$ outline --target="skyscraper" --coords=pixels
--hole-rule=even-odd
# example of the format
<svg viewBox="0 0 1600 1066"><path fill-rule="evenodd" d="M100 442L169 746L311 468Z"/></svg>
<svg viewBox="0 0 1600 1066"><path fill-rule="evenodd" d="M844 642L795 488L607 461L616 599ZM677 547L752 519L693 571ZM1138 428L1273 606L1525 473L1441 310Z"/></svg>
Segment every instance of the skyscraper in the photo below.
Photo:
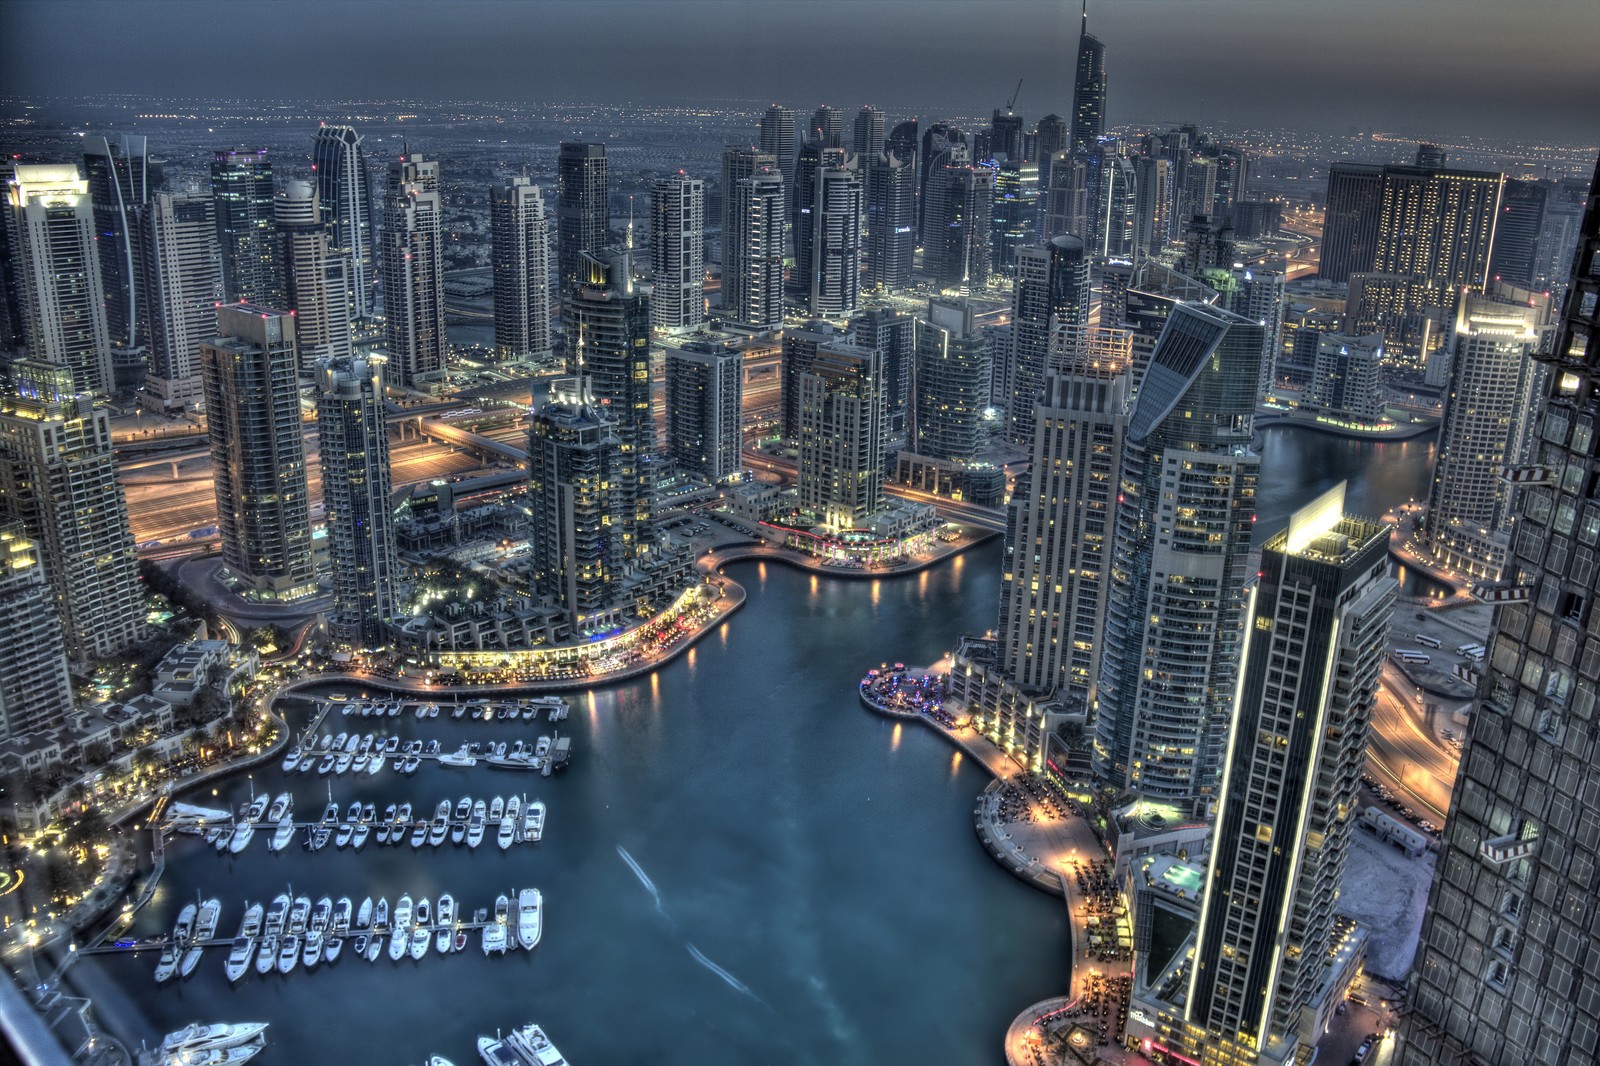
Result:
<svg viewBox="0 0 1600 1066"><path fill-rule="evenodd" d="M1598 904L1592 887L1599 846L1600 736L1593 713L1597 687L1590 628L1600 596L1600 574L1591 563L1597 535L1593 512L1597 468L1593 432L1600 405L1600 171L1597 167L1580 233L1560 334L1551 354L1537 356L1550 365L1545 403L1538 416L1538 466L1547 476L1525 487L1517 513L1518 533L1507 565L1507 600L1499 609L1474 705L1423 925L1408 1016L1403 1019L1400 1066L1466 1063L1484 1066L1554 1066L1594 1061L1600 1036Z"/></svg>
<svg viewBox="0 0 1600 1066"><path fill-rule="evenodd" d="M762 331L780 328L783 320L783 264L784 190L782 177L774 167L764 167L725 188L726 219L723 232L722 316L741 326Z"/></svg>
<svg viewBox="0 0 1600 1066"><path fill-rule="evenodd" d="M816 233L815 214L820 184L819 175L824 169L843 169L855 163L843 148L826 148L820 141L814 139L804 142L797 158L795 177L787 203L791 218L795 264L790 285L803 300L809 300L812 282L816 267L815 252Z"/></svg>
<svg viewBox="0 0 1600 1066"><path fill-rule="evenodd" d="M1490 280L1499 280L1530 288L1535 287L1538 278L1537 257L1539 235L1543 225L1548 191L1546 185L1535 181L1506 180L1500 213L1495 228L1488 270Z"/></svg>
<svg viewBox="0 0 1600 1066"><path fill-rule="evenodd" d="M1008 159L999 162L995 169L991 224L990 252L993 272L1007 277L1014 276L1020 250L1037 242L1040 200L1039 167L1036 162Z"/></svg>
<svg viewBox="0 0 1600 1066"><path fill-rule="evenodd" d="M524 176L514 176L507 182L490 188L490 220L496 357L502 360L538 359L548 357L552 352L549 263L549 234L541 190Z"/></svg>
<svg viewBox="0 0 1600 1066"><path fill-rule="evenodd" d="M836 530L857 528L882 507L884 471L883 395L881 389L881 358L875 350L840 344L827 344L820 346L809 369L799 377L800 409L798 484L800 507L812 513L820 524Z"/></svg>
<svg viewBox="0 0 1600 1066"><path fill-rule="evenodd" d="M857 309L859 297L863 191L860 176L852 167L824 167L816 173L816 192L809 219L811 230L811 273L809 281L809 309L813 315L834 318L846 316Z"/></svg>
<svg viewBox="0 0 1600 1066"><path fill-rule="evenodd" d="M215 152L211 167L212 196L215 206L215 222L221 255L223 285L227 300L276 307L284 307L285 299L280 244L274 207L273 167L265 148L253 150L224 150Z"/></svg>
<svg viewBox="0 0 1600 1066"><path fill-rule="evenodd" d="M337 641L371 649L388 643L384 623L395 615L398 568L394 541L387 417L385 406L382 356L365 359L324 359L316 365L316 404L322 487L332 563L333 605L329 617L330 630Z"/></svg>
<svg viewBox="0 0 1600 1066"><path fill-rule="evenodd" d="M998 160L1002 158L1014 162L1021 162L1026 155L1023 148L1024 132L1024 120L1009 107L1004 109L996 108L992 113L988 159Z"/></svg>
<svg viewBox="0 0 1600 1066"><path fill-rule="evenodd" d="M609 186L608 167L604 143L561 142L557 164L558 275L563 306L568 298L568 290L587 276L582 260L583 253L597 254L609 246Z"/></svg>
<svg viewBox="0 0 1600 1066"><path fill-rule="evenodd" d="M841 148L843 144L842 112L828 104L821 104L812 114L807 130L807 139L816 139L826 148Z"/></svg>
<svg viewBox="0 0 1600 1066"><path fill-rule="evenodd" d="M919 171L918 244L926 244L934 235L927 221L933 182L941 180L946 168L952 166L963 166L971 161L965 138L961 131L944 123L934 123L923 133L918 163Z"/></svg>
<svg viewBox="0 0 1600 1066"><path fill-rule="evenodd" d="M763 113L759 133L760 139L759 146L762 152L771 154L775 157L778 170L783 176L786 187L791 187L795 179L795 164L797 148L795 113L774 103Z"/></svg>
<svg viewBox="0 0 1600 1066"><path fill-rule="evenodd" d="M1086 343L1065 345L1060 362L1047 372L1032 409L1029 470L1019 478L1010 500L999 612L1000 663L1005 677L1023 691L1054 696L1072 710L1093 708L1104 625L1117 481L1131 393L1130 339L1124 330L1095 330Z"/></svg>
<svg viewBox="0 0 1600 1066"><path fill-rule="evenodd" d="M737 299L730 299L727 290L728 263L730 256L736 256L738 251L729 249L729 236L734 224L732 214L734 207L738 182L764 170L777 173L777 157L775 153L762 150L753 145L730 145L725 148L722 155L720 224L721 246L719 261L723 269L723 307L731 306Z"/></svg>
<svg viewBox="0 0 1600 1066"><path fill-rule="evenodd" d="M0 741L39 729L62 725L74 709L68 663L60 616L51 595L37 544L26 536L22 522L0 516Z"/></svg>
<svg viewBox="0 0 1600 1066"><path fill-rule="evenodd" d="M586 377L556 379L547 400L533 416L529 434L530 556L535 590L551 598L575 628L612 605L622 572L622 548L618 545L616 495L610 487L619 479L619 444L612 419L590 391Z"/></svg>
<svg viewBox="0 0 1600 1066"><path fill-rule="evenodd" d="M782 366L781 435L785 441L797 442L800 434L800 377L809 371L821 346L844 341L829 322L807 321L803 326L783 330Z"/></svg>
<svg viewBox="0 0 1600 1066"><path fill-rule="evenodd" d="M1207 1062L1288 1062L1313 1048L1331 1020L1338 994L1326 984L1337 943L1335 906L1360 797L1361 774L1397 587L1387 571L1388 527L1343 513L1343 482L1290 517L1289 527L1264 545L1259 582L1250 594L1243 660L1185 1007L1187 1051Z"/></svg>
<svg viewBox="0 0 1600 1066"><path fill-rule="evenodd" d="M1085 153L1104 134L1106 125L1106 49L1104 44L1087 31L1087 0L1084 1L1077 55L1071 125L1071 147L1075 154Z"/></svg>
<svg viewBox="0 0 1600 1066"><path fill-rule="evenodd" d="M868 159L875 156L884 149L885 126L885 117L882 110L871 105L864 105L855 118L852 144L855 154L862 159Z"/></svg>
<svg viewBox="0 0 1600 1066"><path fill-rule="evenodd" d="M1456 572L1491 582L1500 578L1512 536L1512 487L1504 478L1505 470L1528 462L1534 418L1533 404L1541 386L1539 367L1530 357L1539 348L1544 315L1541 307L1470 295L1462 296L1449 343L1453 358L1428 506L1419 529L1419 538L1439 564Z"/></svg>
<svg viewBox="0 0 1600 1066"><path fill-rule="evenodd" d="M1263 329L1263 349L1259 390L1265 393L1274 379L1277 358L1281 347L1287 277L1282 270L1241 268L1232 271L1234 278L1234 290L1227 304L1230 310L1261 325Z"/></svg>
<svg viewBox="0 0 1600 1066"><path fill-rule="evenodd" d="M1053 113L1040 119L1036 126L1037 148L1037 160L1039 167L1041 189L1049 189L1051 172L1057 153L1066 152L1070 154L1071 126L1065 119Z"/></svg>
<svg viewBox="0 0 1600 1066"><path fill-rule="evenodd" d="M1353 273L1370 271L1377 257L1378 227L1382 201L1383 167L1377 165L1335 162L1330 168L1327 187L1324 232L1318 276L1328 281L1347 282Z"/></svg>
<svg viewBox="0 0 1600 1066"><path fill-rule="evenodd" d="M1234 215L1238 202L1245 199L1249 175L1249 158L1243 148L1233 145L1220 145L1217 149L1215 165L1215 182L1212 203L1204 210L1233 225Z"/></svg>
<svg viewBox="0 0 1600 1066"><path fill-rule="evenodd" d="M298 390L294 315L249 305L229 305L218 309L217 336L200 347L215 495L226 581L245 599L289 603L308 599L318 591L313 557L308 478Z"/></svg>
<svg viewBox="0 0 1600 1066"><path fill-rule="evenodd" d="M1135 247L1137 256L1156 255L1177 235L1175 210L1177 169L1173 160L1145 155L1136 157L1132 162L1135 173L1134 190Z"/></svg>
<svg viewBox="0 0 1600 1066"><path fill-rule="evenodd" d="M109 395L113 389L113 370L94 212L89 196L89 183L79 178L75 167L15 165L8 190L9 228L30 357L68 368L76 391ZM130 295L124 305L131 307L135 297ZM132 282L131 268L124 279Z"/></svg>
<svg viewBox="0 0 1600 1066"><path fill-rule="evenodd" d="M1099 682L1094 759L1096 774L1112 788L1205 808L1215 792L1239 661L1245 580L1260 458L1249 450L1261 355L1261 326L1206 304L1179 303L1172 309L1136 394L1126 431L1109 569L1111 581Z"/></svg>
<svg viewBox="0 0 1600 1066"><path fill-rule="evenodd" d="M12 392L0 397L0 509L21 520L27 537L37 543L71 656L79 660L103 659L125 649L143 637L144 602L125 499L117 481L108 410L96 407L91 396L78 390L69 370L50 362L20 361L12 365Z"/></svg>
<svg viewBox="0 0 1600 1066"><path fill-rule="evenodd" d="M981 419L988 402L992 370L988 338L976 331L974 307L966 300L931 298L925 318L916 322L916 340L908 446L915 454L933 459L964 463L977 459L982 444Z"/></svg>
<svg viewBox="0 0 1600 1066"><path fill-rule="evenodd" d="M438 163L414 154L391 162L384 200L384 217L382 266L386 343L389 360L386 368L392 386L416 389L444 378L447 366L447 342L444 319L442 206Z"/></svg>
<svg viewBox="0 0 1600 1066"><path fill-rule="evenodd" d="M309 371L320 358L348 358L352 352L349 288L350 258L334 254L315 185L309 181L293 180L286 182L275 200L274 209L282 249L286 307L295 314L296 340L303 368Z"/></svg>
<svg viewBox="0 0 1600 1066"><path fill-rule="evenodd" d="M1065 329L1075 338L1085 338L1089 320L1090 296L1089 262L1086 246L1080 238L1069 235L1052 238L1047 244L1020 249L1013 292L1010 379L1011 389L1006 399L1009 436L1018 443L1031 444L1034 440L1034 406L1040 396L1051 358L1052 342L1058 330Z"/></svg>
<svg viewBox="0 0 1600 1066"><path fill-rule="evenodd" d="M866 287L875 291L894 292L910 284L916 240L916 175L914 155L902 156L892 149L863 159L866 190L865 239Z"/></svg>
<svg viewBox="0 0 1600 1066"><path fill-rule="evenodd" d="M650 302L653 327L659 329L692 330L700 327L705 321L704 264L705 195L703 180L680 174L658 178L653 185L651 205L652 297Z"/></svg>
<svg viewBox="0 0 1600 1066"><path fill-rule="evenodd" d="M911 397L911 382L917 342L916 335L917 319L903 312L882 307L870 309L855 316L850 320L848 334L850 343L877 350L881 357L886 424L891 435L906 431Z"/></svg>
<svg viewBox="0 0 1600 1066"><path fill-rule="evenodd" d="M149 202L150 195L162 185L163 171L162 162L148 158L146 137L123 133L114 143L104 137L86 137L84 158L87 192L92 211L94 237L99 248L97 268L100 290L103 294L110 345L131 349L144 343L142 310L139 303L133 254L132 228L135 212Z"/></svg>
<svg viewBox="0 0 1600 1066"><path fill-rule="evenodd" d="M991 166L948 166L929 176L925 197L925 267L941 288L964 293L977 293L987 288L991 261L992 213L996 170Z"/></svg>
<svg viewBox="0 0 1600 1066"><path fill-rule="evenodd" d="M319 203L329 232L331 255L345 259L349 322L373 319L378 278L374 260L374 246L372 194L361 137L352 127L321 124L313 141L313 164Z"/></svg>
<svg viewBox="0 0 1600 1066"><path fill-rule="evenodd" d="M651 288L634 280L631 252L613 249L594 255L582 253L583 280L569 294L565 311L568 368L575 376L588 379L584 389L616 425L608 432L617 438L615 465L610 481L618 500L619 565L647 551L652 541L649 531L653 479L652 462L656 436L650 396L649 340Z"/></svg>
<svg viewBox="0 0 1600 1066"><path fill-rule="evenodd" d="M1352 273L1369 271L1422 277L1444 285L1481 287L1487 279L1490 253L1501 205L1504 177L1494 172L1445 169L1429 166L1337 164L1330 168L1320 276L1333 281L1346 281Z"/></svg>
<svg viewBox="0 0 1600 1066"><path fill-rule="evenodd" d="M693 342L689 347L668 350L665 369L669 419L668 452L680 470L713 486L736 477L742 467L742 398L743 354L739 349L719 347L706 342Z"/></svg>
<svg viewBox="0 0 1600 1066"><path fill-rule="evenodd" d="M217 307L224 293L213 198L200 195L177 196L158 192L135 216L134 232L136 271L144 314L150 362L145 384L146 402L165 412L197 406L202 396L199 366L199 344L214 337Z"/></svg>
<svg viewBox="0 0 1600 1066"><path fill-rule="evenodd" d="M1090 198L1088 159L1074 157L1060 150L1050 162L1048 183L1044 187L1041 198L1039 236L1046 241L1056 236L1071 234L1091 242L1095 227Z"/></svg>

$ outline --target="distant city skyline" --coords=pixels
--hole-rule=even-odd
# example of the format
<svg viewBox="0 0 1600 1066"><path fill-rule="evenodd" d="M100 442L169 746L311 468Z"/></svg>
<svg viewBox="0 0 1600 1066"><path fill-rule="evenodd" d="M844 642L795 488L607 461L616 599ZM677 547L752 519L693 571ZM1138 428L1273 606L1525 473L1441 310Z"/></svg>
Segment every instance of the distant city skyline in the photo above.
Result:
<svg viewBox="0 0 1600 1066"><path fill-rule="evenodd" d="M351 1L332 5L244 0L220 5L171 0L120 3L13 0L0 17L4 91L13 98L118 93L248 99L326 97L623 103L779 100L796 107L826 102L846 112L871 102L890 115L979 112L1004 103L1023 79L1016 109L1028 119L1069 112L1080 9L1075 3L1033 0L913 2L909 0L600 0L528 4L475 0L449 4ZM1099 0L1089 12L1091 30L1107 44L1109 124L1194 122L1339 130L1372 128L1424 136L1461 134L1581 143L1600 141L1600 118L1574 102L1600 97L1600 66L1593 62L1600 24L1590 0L1546 0L1521 6L1485 0L1281 0ZM742 45L786 40L795 46L764 50L759 62L735 63ZM649 56L672 55L673 77L663 82ZM215 64L185 58L229 56L225 85ZM960 52L955 62L927 63L941 48ZM237 48L241 27L248 26L251 48Z"/></svg>

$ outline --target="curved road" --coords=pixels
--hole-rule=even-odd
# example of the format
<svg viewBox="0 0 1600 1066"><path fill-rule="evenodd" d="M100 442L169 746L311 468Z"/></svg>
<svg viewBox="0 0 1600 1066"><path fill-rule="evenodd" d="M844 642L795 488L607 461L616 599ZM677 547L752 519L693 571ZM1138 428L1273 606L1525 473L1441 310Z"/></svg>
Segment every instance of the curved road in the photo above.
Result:
<svg viewBox="0 0 1600 1066"><path fill-rule="evenodd" d="M1386 665L1376 704L1367 757L1368 766L1372 773L1424 817L1442 825L1447 814L1459 758L1439 737L1429 735L1423 712L1417 704L1416 688Z"/></svg>

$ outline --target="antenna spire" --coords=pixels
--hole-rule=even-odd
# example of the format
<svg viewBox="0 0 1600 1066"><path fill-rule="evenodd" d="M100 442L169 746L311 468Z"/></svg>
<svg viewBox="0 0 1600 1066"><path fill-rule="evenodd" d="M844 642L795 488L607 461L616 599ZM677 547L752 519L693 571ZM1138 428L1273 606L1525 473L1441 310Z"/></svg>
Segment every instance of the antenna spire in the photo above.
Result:
<svg viewBox="0 0 1600 1066"><path fill-rule="evenodd" d="M631 194L629 197L629 213L626 234L626 240L625 247L628 251L633 249L634 211L634 198Z"/></svg>

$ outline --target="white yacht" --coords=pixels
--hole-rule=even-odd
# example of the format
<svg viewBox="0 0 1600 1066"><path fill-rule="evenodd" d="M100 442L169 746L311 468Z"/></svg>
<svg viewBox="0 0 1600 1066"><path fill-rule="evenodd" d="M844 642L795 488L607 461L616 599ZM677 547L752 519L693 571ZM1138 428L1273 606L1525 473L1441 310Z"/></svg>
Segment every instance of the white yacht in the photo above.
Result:
<svg viewBox="0 0 1600 1066"><path fill-rule="evenodd" d="M277 969L280 974L287 974L291 972L299 960L300 954L300 938L298 934L290 933L282 937L279 943L277 962Z"/></svg>
<svg viewBox="0 0 1600 1066"><path fill-rule="evenodd" d="M509 849L516 839L521 811L519 796L512 795L507 802L497 830L497 843L502 850Z"/></svg>
<svg viewBox="0 0 1600 1066"><path fill-rule="evenodd" d="M230 854L240 854L252 840L256 826L254 820L246 820L236 826L233 831L227 849Z"/></svg>
<svg viewBox="0 0 1600 1066"><path fill-rule="evenodd" d="M412 929L409 947L410 957L414 960L420 960L427 953L432 937L432 933L428 928L418 925Z"/></svg>
<svg viewBox="0 0 1600 1066"><path fill-rule="evenodd" d="M176 972L180 956L181 946L173 942L168 942L163 949L154 973L155 980L159 983L169 980Z"/></svg>
<svg viewBox="0 0 1600 1066"><path fill-rule="evenodd" d="M409 936L411 929L413 913L413 904L410 895L403 895L398 902L395 909L392 934L389 949L389 955L392 961L398 961L407 953Z"/></svg>
<svg viewBox="0 0 1600 1066"><path fill-rule="evenodd" d="M538 945L542 932L542 893L536 888L525 888L518 895L518 906L517 940L520 947L527 951Z"/></svg>
<svg viewBox="0 0 1600 1066"><path fill-rule="evenodd" d="M296 827L291 814L286 814L278 821L272 837L269 842L269 849L274 852L281 851L291 843L295 833Z"/></svg>
<svg viewBox="0 0 1600 1066"><path fill-rule="evenodd" d="M194 930L194 934L180 964L180 975L186 977L190 975L198 964L203 953L203 947L197 941L209 941L214 939L220 915L220 903L215 897L207 900L200 906Z"/></svg>
<svg viewBox="0 0 1600 1066"><path fill-rule="evenodd" d="M466 824L470 816L472 802L470 797L462 797L457 803L452 813L451 840L453 844L459 845L464 842L466 834Z"/></svg>
<svg viewBox="0 0 1600 1066"><path fill-rule="evenodd" d="M299 747L295 745L286 755L282 763L282 769L285 774L293 772L298 769L303 757L303 753Z"/></svg>
<svg viewBox="0 0 1600 1066"><path fill-rule="evenodd" d="M255 968L258 975L267 975L275 968L278 945L278 936L268 933L261 938L255 960Z"/></svg>
<svg viewBox="0 0 1600 1066"><path fill-rule="evenodd" d="M503 796L496 796L490 803L488 811L488 817L491 822L498 823L504 815L505 811L505 801Z"/></svg>
<svg viewBox="0 0 1600 1066"><path fill-rule="evenodd" d="M449 831L449 819L451 811L449 800L441 800L427 833L427 841L430 846L436 847L443 843Z"/></svg>
<svg viewBox="0 0 1600 1066"><path fill-rule="evenodd" d="M230 982L236 981L249 969L262 928L264 909L260 902L248 906L229 954L226 965L226 972Z"/></svg>
<svg viewBox="0 0 1600 1066"><path fill-rule="evenodd" d="M504 923L498 922L489 922L482 927L482 944L483 950L486 955L497 952L502 954L506 951L507 941L507 929Z"/></svg>
<svg viewBox="0 0 1600 1066"><path fill-rule="evenodd" d="M474 802L470 819L466 833L466 842L468 847L475 848L482 842L485 830L486 804L480 799Z"/></svg>
<svg viewBox="0 0 1600 1066"><path fill-rule="evenodd" d="M272 802L265 816L265 822L276 824L292 812L293 803L291 794L287 792L282 792Z"/></svg>
<svg viewBox="0 0 1600 1066"><path fill-rule="evenodd" d="M262 1038L269 1023L247 1023L202 1025L195 1023L169 1034L164 1039L160 1049L163 1055L231 1048Z"/></svg>
<svg viewBox="0 0 1600 1066"><path fill-rule="evenodd" d="M446 893L439 896L436 917L438 928L435 940L435 948L441 954L446 954L452 949L455 921L455 902L450 894Z"/></svg>
<svg viewBox="0 0 1600 1066"><path fill-rule="evenodd" d="M341 775L347 772L352 766L354 757L353 753L346 751L338 754L335 762L334 773L337 775Z"/></svg>
<svg viewBox="0 0 1600 1066"><path fill-rule="evenodd" d="M274 936L280 935L285 929L292 901L288 893L280 893L274 899L266 914L264 921L264 931L268 934Z"/></svg>
<svg viewBox="0 0 1600 1066"><path fill-rule="evenodd" d="M510 1045L529 1066L564 1066L566 1062L539 1025L530 1024L513 1031L506 1039L506 1043Z"/></svg>
<svg viewBox="0 0 1600 1066"><path fill-rule="evenodd" d="M523 839L532 842L538 842L542 837L546 811L545 804L540 800L534 800L527 804L524 810L522 830Z"/></svg>

